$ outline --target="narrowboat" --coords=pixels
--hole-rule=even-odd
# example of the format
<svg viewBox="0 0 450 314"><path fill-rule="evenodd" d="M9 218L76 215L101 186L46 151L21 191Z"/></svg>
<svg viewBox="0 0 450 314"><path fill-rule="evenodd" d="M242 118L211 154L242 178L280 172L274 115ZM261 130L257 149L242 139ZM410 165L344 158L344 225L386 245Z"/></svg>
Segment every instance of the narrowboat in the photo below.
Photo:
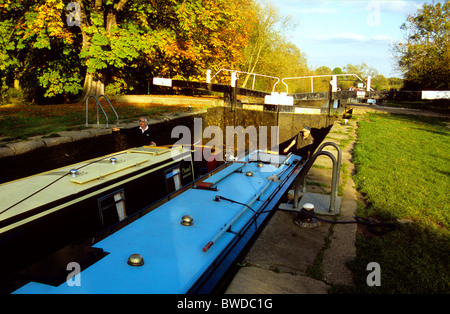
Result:
<svg viewBox="0 0 450 314"><path fill-rule="evenodd" d="M123 151L6 183L0 185L0 249L3 257L0 262L0 283L13 273L70 244L96 235L110 228L126 218L134 215L145 207L188 184L195 179L192 150L184 148L171 149L167 147L148 147L144 146ZM9 256L14 258L4 258Z"/></svg>
<svg viewBox="0 0 450 314"><path fill-rule="evenodd" d="M34 263L20 269L10 281L10 292L18 294L178 294L218 293L223 292L235 272L236 264L253 242L267 222L276 206L302 168L301 157L292 154L282 155L256 150L222 165L205 175L185 185L181 182L184 173L193 173L192 151L180 150L180 154L168 165L159 165L165 176L166 186L172 186L173 192L156 202L140 199L138 207L147 202L146 206L134 215L125 217L121 200L126 199L126 209L130 198L140 198L151 191L139 188L140 192L128 195L128 189L118 189L121 185L112 182L103 187L106 193L96 194L96 228L92 227L92 233L101 230L96 236L72 243L43 257ZM72 220L63 229L68 233L78 228L76 219ZM107 218L102 212L112 207L114 219ZM125 180L132 181L141 177L131 173ZM68 180L81 180L82 178L67 176ZM149 179L138 184L150 186ZM84 196L89 199L89 191L83 191ZM162 158L166 152L152 157ZM46 241L52 241L50 234ZM108 159L102 163L111 163ZM179 179L170 179L177 175ZM83 208L89 205L79 204ZM64 169L63 173L71 169Z"/></svg>

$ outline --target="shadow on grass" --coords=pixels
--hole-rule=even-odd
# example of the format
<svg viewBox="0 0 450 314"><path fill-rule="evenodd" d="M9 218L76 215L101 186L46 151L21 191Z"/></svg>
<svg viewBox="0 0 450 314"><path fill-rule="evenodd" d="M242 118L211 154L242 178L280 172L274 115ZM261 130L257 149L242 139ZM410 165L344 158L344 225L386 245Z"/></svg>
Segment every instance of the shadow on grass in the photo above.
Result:
<svg viewBox="0 0 450 314"><path fill-rule="evenodd" d="M354 275L354 286L333 286L329 292L334 293L390 294L450 294L450 273L448 267L450 260L450 244L447 233L443 230L422 222L399 223L398 230L382 236L357 236L357 257L348 264ZM381 275L380 286L369 286L366 281L370 271L366 270L367 266L370 262L376 262L380 265Z"/></svg>
<svg viewBox="0 0 450 314"><path fill-rule="evenodd" d="M448 199L447 195L448 179L448 136L450 132L446 127L446 120L441 118L401 115L370 114L364 118L365 123L359 124L359 139L355 163L358 167L355 179L355 184L362 183L367 194L362 193L362 186L358 186L359 194L366 202L358 204L358 216L385 221L398 221L398 229L382 236L371 235L363 226L358 226L357 249L357 257L347 264L354 274L354 286L333 286L329 293L398 294L450 294L450 271L447 267L450 263L450 235L448 229ZM371 270L367 270L367 265L372 262L379 263L381 270L381 286L370 286L366 283ZM390 141L395 137L402 142L400 148L407 149L397 156L394 149L399 148ZM422 141L418 140L422 133L424 137ZM358 175L364 179L358 181ZM418 131L431 132L426 134Z"/></svg>

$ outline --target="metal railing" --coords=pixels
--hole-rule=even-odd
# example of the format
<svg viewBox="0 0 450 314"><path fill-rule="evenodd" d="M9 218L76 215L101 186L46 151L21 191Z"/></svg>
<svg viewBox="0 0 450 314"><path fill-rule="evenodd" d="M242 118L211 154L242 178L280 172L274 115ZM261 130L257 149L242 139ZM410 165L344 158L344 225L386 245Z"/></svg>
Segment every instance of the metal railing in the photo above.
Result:
<svg viewBox="0 0 450 314"><path fill-rule="evenodd" d="M326 142L321 145L318 149L316 153L307 161L303 168L299 178L295 186L294 191L294 202L293 207L297 209L299 204L299 191L301 187L303 192L306 192L306 177L311 167L317 158L322 155L328 156L332 160L333 166L332 174L331 191L330 200L329 213L334 213L335 211L336 198L338 195L338 190L340 170L341 158L342 153L340 147L336 143L330 142ZM331 153L327 151L323 151L323 148L329 145L334 146L337 150L337 158Z"/></svg>
<svg viewBox="0 0 450 314"><path fill-rule="evenodd" d="M242 71L227 69L221 69L215 73L211 78L209 72L207 72L207 83L210 83L219 73L223 71L226 72L231 72L232 76L231 81L231 86L235 88L235 80L237 79L236 74L245 74L251 76L253 76L253 80L252 89L254 89L255 81L256 76L261 77L269 78L272 79L276 79L277 81L273 86L272 92L274 92L276 86L280 80L280 79L281 78L272 76L255 73Z"/></svg>
<svg viewBox="0 0 450 314"><path fill-rule="evenodd" d="M107 101L115 115L117 120L117 126L119 123L119 117L117 113L107 96L102 94L103 95L98 96L98 97L94 95L89 95L86 99L86 128L88 125L88 110L89 100L92 96L94 98L96 102L97 116L97 125L99 125L99 108L100 108L104 115L106 120L106 128L110 127L109 126L108 120L108 116L102 106L99 100L99 98L104 97Z"/></svg>
<svg viewBox="0 0 450 314"><path fill-rule="evenodd" d="M365 84L367 83L360 77L356 74L329 74L327 75L320 75L310 76L292 77L288 77L281 79L281 81L286 87L286 91L288 94L288 86L284 80L304 79L308 79L309 78L311 82L311 93L314 92L313 81L314 78L325 77L331 77L331 78L339 76L354 76L358 78L359 80ZM278 82L275 84L276 85Z"/></svg>
<svg viewBox="0 0 450 314"><path fill-rule="evenodd" d="M118 126L119 122L119 117L117 113L107 96L102 94L103 95L98 96L98 100L99 99L102 97L104 97L110 106L116 117L116 123Z"/></svg>

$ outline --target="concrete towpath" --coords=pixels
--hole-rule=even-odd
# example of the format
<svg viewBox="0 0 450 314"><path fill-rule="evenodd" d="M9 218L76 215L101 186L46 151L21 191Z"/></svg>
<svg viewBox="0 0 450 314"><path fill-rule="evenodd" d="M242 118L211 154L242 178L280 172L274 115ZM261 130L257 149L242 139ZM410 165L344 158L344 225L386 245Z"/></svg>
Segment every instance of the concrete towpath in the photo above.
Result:
<svg viewBox="0 0 450 314"><path fill-rule="evenodd" d="M292 223L297 213L288 211L277 210L244 259L241 267L232 281L225 293L230 294L327 294L331 285L339 284L348 285L352 284L352 273L346 264L356 257L355 241L357 224L331 224L323 222L316 228L303 228ZM353 220L357 206L356 199L356 193L351 176L354 170L352 162L352 151L356 137L357 120L349 120L347 125L342 119L335 122L323 142L334 142L341 146L342 154L340 180L341 192L340 213L336 216L338 220ZM330 159L325 156L319 156L307 176L307 192L329 194L331 190L332 164ZM323 149L336 155L336 149L330 145ZM325 219L333 220L335 216L321 216Z"/></svg>
<svg viewBox="0 0 450 314"><path fill-rule="evenodd" d="M277 210L246 256L239 270L225 293L234 294L327 294L332 285L351 285L353 278L347 263L356 257L356 251L355 247L357 224L333 224L323 223L315 229L302 228L292 223L297 213ZM340 214L335 216L337 220L353 220L357 207L355 186L352 177L355 170L352 161L352 152L356 138L357 123L356 119L350 119L346 125L343 119L335 122L323 142L335 142L342 148L342 156L340 178ZM319 156L307 176L307 192L329 194L331 190L332 164L330 158ZM450 118L450 114L432 112L424 110L386 107L377 105L357 104L352 104L354 117L369 112L416 115ZM336 155L336 148L327 145L324 150ZM330 216L321 216L326 219L334 219Z"/></svg>
<svg viewBox="0 0 450 314"><path fill-rule="evenodd" d="M432 117L446 118L450 118L450 113L446 112L435 112L427 110L398 107L381 106L374 104L352 104L347 107L353 108L353 115L357 115L364 114L368 112L384 113L391 114L397 114L416 115Z"/></svg>

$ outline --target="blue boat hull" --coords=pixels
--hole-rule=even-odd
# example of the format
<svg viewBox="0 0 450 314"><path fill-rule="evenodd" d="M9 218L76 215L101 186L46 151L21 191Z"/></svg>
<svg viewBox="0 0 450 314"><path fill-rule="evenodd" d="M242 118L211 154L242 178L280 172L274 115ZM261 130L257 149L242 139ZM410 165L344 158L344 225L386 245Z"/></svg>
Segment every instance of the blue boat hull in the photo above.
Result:
<svg viewBox="0 0 450 314"><path fill-rule="evenodd" d="M301 169L300 157L293 155L282 157L278 163L267 163L258 162L257 151L240 162L227 164L216 173L194 182L194 186L95 244L90 248L97 251L97 258L81 267L81 271L74 278L68 270L66 281L55 284L29 282L14 293L100 293L104 294L123 293L171 293L219 293L223 291L235 271L236 264L254 240L270 217L272 210L289 187ZM126 262L131 254L140 254L145 262L140 266L131 266ZM184 215L193 217L193 225L187 226L181 223Z"/></svg>

